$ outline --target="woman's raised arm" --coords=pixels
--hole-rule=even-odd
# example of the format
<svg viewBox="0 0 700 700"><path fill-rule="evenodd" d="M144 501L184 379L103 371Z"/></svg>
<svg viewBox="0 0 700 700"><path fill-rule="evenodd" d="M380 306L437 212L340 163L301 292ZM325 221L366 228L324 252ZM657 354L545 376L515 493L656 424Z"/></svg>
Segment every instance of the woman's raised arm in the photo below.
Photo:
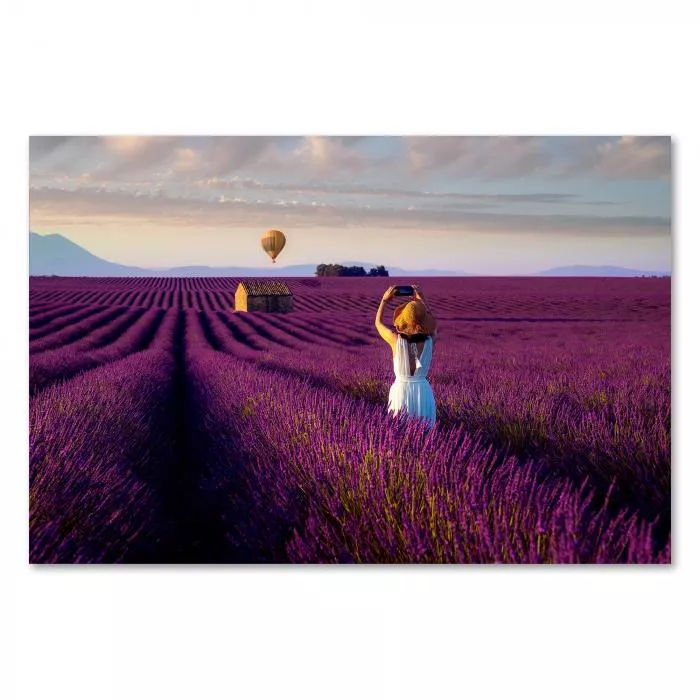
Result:
<svg viewBox="0 0 700 700"><path fill-rule="evenodd" d="M383 295L376 313L375 322L375 326L380 335L385 341L391 345L393 344L396 334L382 322L382 315L387 302L393 297L396 287L392 285Z"/></svg>

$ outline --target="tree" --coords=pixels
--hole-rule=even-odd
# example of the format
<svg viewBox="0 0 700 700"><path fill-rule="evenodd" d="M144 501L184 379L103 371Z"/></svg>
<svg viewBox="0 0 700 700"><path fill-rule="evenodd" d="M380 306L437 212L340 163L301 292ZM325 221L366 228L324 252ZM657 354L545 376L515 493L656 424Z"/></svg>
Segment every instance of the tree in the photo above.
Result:
<svg viewBox="0 0 700 700"><path fill-rule="evenodd" d="M389 276L388 270L382 265L371 269L369 275L363 266L344 266L337 264L318 264L316 270L316 276L349 277L362 277L369 276L373 277L382 276Z"/></svg>
<svg viewBox="0 0 700 700"><path fill-rule="evenodd" d="M342 266L334 264L318 264L316 271L316 276L342 276Z"/></svg>

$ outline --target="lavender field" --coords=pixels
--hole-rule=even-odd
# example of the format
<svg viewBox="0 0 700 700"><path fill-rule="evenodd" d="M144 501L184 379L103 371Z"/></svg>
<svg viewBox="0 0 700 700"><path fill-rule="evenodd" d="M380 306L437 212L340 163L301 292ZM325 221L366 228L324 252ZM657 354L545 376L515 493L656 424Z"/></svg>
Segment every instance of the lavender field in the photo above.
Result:
<svg viewBox="0 0 700 700"><path fill-rule="evenodd" d="M434 563L669 563L671 558L671 348L670 279L562 278L423 278L420 283L438 318L439 332L430 377L438 405L435 429L388 417L385 406L393 376L390 350L373 329L376 306L387 285L415 282L409 279L289 278L296 311L286 315L231 312L237 280L229 278L34 278L30 278L30 562L223 563L251 562Z"/></svg>

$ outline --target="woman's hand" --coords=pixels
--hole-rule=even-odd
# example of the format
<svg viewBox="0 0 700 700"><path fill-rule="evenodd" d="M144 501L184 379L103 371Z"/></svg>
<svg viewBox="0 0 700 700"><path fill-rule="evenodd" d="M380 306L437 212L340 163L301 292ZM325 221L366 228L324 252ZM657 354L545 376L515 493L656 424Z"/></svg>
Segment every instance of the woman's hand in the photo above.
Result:
<svg viewBox="0 0 700 700"><path fill-rule="evenodd" d="M386 302L390 300L394 295L396 287L397 286L393 285L387 289L382 298L382 301Z"/></svg>

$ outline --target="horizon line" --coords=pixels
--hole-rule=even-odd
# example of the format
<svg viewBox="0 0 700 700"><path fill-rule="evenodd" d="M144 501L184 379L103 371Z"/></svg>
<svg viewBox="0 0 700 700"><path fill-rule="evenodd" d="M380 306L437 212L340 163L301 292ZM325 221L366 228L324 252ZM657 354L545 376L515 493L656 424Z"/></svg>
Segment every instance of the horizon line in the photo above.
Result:
<svg viewBox="0 0 700 700"><path fill-rule="evenodd" d="M328 263L302 262L270 267L270 272L308 266L331 265L358 265L364 267L383 267L389 271L391 277L391 267L400 270L401 274L393 276L406 276L402 273L417 274L433 271L444 274L421 275L427 277L519 277L542 276L549 272L567 269L586 268L591 270L613 268L638 273L629 277L651 276L656 277L671 277L672 270L642 270L612 263L597 264L573 263L557 265L553 267L527 272L504 273L470 272L462 269L418 268L412 269L380 263L345 261L346 262ZM255 265L239 265L233 264L212 266L207 264L197 263L153 267L115 261L100 257L86 248L60 233L56 232L41 234L29 229L29 240L32 235L44 238L51 236L57 236L65 240L99 260L108 264L135 269L140 271L161 273L192 268L200 268L208 270L217 270L231 268L237 268L241 270L263 272L268 268ZM60 277L127 277L131 275L30 275L29 277L55 276ZM622 277L626 275L551 275L565 277ZM154 276L175 277L181 276L162 274ZM305 275L292 275L292 277L303 278ZM313 279L319 275L308 275Z"/></svg>

